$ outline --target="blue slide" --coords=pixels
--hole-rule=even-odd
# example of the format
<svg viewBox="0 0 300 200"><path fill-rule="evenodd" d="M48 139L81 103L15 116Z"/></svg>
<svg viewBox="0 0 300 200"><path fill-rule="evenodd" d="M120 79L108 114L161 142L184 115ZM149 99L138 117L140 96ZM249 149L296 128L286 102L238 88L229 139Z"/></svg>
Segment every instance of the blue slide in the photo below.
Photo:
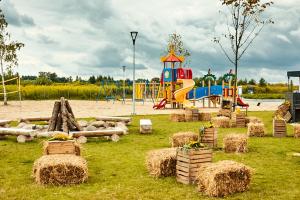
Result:
<svg viewBox="0 0 300 200"><path fill-rule="evenodd" d="M208 95L208 87L199 87L195 89L196 90L195 93L195 99L200 99L204 97L207 97ZM221 85L217 85L215 86L211 86L211 94L209 95L222 95L223 93L222 87ZM194 99L194 90L192 90L188 93L188 99Z"/></svg>

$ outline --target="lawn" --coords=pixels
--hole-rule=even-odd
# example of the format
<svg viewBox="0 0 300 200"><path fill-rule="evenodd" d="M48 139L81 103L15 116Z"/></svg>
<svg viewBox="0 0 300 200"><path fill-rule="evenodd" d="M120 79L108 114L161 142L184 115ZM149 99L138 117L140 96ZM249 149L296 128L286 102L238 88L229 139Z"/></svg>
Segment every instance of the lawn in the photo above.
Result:
<svg viewBox="0 0 300 200"><path fill-rule="evenodd" d="M150 150L169 147L169 137L174 133L180 131L198 131L201 122L194 122L180 123L170 122L167 115L146 116L152 120L154 131L152 135L140 135L138 124L140 118L145 118L145 116L136 116L130 128L130 134L122 137L118 143L97 139L91 140L83 146L83 156L87 159L89 167L89 179L87 183L75 186L61 187L47 186L40 186L34 183L31 174L33 162L42 155L42 140L37 140L31 143L17 144L15 138L0 141L0 199L53 199L57 200L64 199L136 199L212 199L197 192L196 187L184 185L177 183L174 177L155 179L149 176L145 167L145 153ZM214 151L213 162L226 159L235 160L250 166L256 170L249 191L231 196L226 199L299 199L300 193L300 157L291 157L290 152L300 152L300 140L293 138L291 127L289 127L289 137L281 139L271 137L272 127L272 112L250 112L249 115L261 117L266 125L268 137L249 139L249 152L245 154L224 154L221 149ZM246 133L246 128L219 129L218 136L218 145L222 148L222 138L229 133Z"/></svg>

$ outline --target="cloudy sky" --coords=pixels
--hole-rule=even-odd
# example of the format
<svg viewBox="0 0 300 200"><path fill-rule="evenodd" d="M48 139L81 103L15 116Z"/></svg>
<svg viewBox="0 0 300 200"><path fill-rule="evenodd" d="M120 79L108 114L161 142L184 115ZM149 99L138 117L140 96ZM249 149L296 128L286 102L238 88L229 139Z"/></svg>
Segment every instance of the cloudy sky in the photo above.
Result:
<svg viewBox="0 0 300 200"><path fill-rule="evenodd" d="M136 47L137 78L145 78L158 77L162 68L160 57L165 47L169 34L175 32L181 34L186 47L192 53L190 66L196 76L200 76L207 72L208 68L218 75L225 73L232 67L220 50L212 41L213 37L218 36L224 31L224 20L219 11L222 7L219 0L191 0L187 1L179 0L93 0L61 0L57 1L47 0L3 0L0 4L9 23L9 30L12 34L13 39L23 42L26 46L20 53L20 60L18 70L23 75L35 75L40 71L48 71L55 72L61 76L74 76L79 75L84 77L101 74L122 77L121 65L125 65L129 68L127 72L128 78L132 72L132 42L129 32L135 30L139 32ZM240 68L240 78L257 78L263 77L270 82L285 82L287 70L300 70L300 0L274 0L275 4L268 12L266 17L271 17L276 23L265 28L259 37L243 58Z"/></svg>

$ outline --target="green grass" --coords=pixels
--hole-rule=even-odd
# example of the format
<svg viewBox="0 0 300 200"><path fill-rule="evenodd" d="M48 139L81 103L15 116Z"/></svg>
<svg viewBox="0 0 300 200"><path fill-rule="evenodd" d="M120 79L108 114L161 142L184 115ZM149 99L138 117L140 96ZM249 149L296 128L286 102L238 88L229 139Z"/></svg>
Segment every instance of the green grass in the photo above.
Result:
<svg viewBox="0 0 300 200"><path fill-rule="evenodd" d="M271 93L267 94L244 94L241 96L247 99L285 99L286 95L282 93L275 94Z"/></svg>
<svg viewBox="0 0 300 200"><path fill-rule="evenodd" d="M68 199L156 199L211 199L197 192L196 187L192 185L188 186L177 183L174 177L155 179L148 175L145 165L145 155L148 150L169 147L169 137L174 133L180 131L197 131L201 123L197 122L177 123L168 121L167 115L145 117L152 119L154 131L152 135L139 135L138 120L144 116L138 116L134 118L133 123L130 127L130 134L122 137L118 143L97 139L91 140L84 145L83 156L87 159L89 167L89 182L79 185L66 187L42 186L36 185L31 177L32 163L42 155L42 149L41 140L23 144L16 143L15 138L10 138L0 141L0 199L45 199L49 200ZM289 137L280 139L271 137L272 127L272 112L250 112L249 115L261 117L266 125L268 137L249 139L249 152L245 154L226 154L219 150L214 152L213 162L226 159L235 160L250 166L256 170L249 191L231 196L227 199L298 199L300 195L300 158L287 155L291 152L300 152L300 140L291 137L291 127L289 127ZM219 147L221 147L224 135L231 133L246 133L246 128L236 128L234 129L219 129L218 140Z"/></svg>

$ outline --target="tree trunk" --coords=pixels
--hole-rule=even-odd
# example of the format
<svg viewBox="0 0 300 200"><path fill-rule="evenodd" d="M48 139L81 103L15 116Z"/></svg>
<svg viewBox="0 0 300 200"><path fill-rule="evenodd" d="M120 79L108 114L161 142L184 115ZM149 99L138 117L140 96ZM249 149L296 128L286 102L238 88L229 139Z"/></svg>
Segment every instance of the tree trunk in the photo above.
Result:
<svg viewBox="0 0 300 200"><path fill-rule="evenodd" d="M2 83L3 91L4 101L4 105L7 105L7 96L5 84L5 79L4 75L3 62L1 58L1 69Z"/></svg>

